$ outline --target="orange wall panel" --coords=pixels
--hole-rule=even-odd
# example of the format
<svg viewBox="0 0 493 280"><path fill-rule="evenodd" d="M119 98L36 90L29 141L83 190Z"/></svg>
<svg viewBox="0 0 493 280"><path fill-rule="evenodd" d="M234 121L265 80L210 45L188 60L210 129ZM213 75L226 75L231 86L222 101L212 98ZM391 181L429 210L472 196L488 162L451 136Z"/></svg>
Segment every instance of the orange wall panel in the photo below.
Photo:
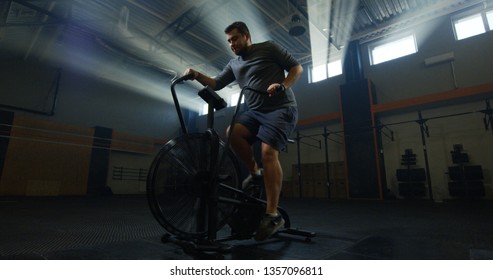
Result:
<svg viewBox="0 0 493 280"><path fill-rule="evenodd" d="M17 195L22 196L26 195L39 196L70 195L82 195L86 194L89 165L91 154L93 129L61 124L17 116L14 120L4 167L0 183L0 195Z"/></svg>

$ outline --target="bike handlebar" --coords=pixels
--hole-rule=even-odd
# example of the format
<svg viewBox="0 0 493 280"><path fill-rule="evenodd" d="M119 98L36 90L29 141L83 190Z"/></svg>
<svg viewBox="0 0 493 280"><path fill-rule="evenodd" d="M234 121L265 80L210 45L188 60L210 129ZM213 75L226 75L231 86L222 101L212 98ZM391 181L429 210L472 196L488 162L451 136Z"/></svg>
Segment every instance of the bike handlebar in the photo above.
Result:
<svg viewBox="0 0 493 280"><path fill-rule="evenodd" d="M193 73L189 73L189 74L182 76L173 80L172 83L175 84L179 83L183 81L192 79L194 76L194 74Z"/></svg>
<svg viewBox="0 0 493 280"><path fill-rule="evenodd" d="M194 74L192 72L188 74L180 77L173 80L172 81L171 86L171 90L172 96L177 113L183 133L186 134L188 133L187 130L183 116L181 110L177 96L175 89L175 85L185 80L189 80L193 78Z"/></svg>

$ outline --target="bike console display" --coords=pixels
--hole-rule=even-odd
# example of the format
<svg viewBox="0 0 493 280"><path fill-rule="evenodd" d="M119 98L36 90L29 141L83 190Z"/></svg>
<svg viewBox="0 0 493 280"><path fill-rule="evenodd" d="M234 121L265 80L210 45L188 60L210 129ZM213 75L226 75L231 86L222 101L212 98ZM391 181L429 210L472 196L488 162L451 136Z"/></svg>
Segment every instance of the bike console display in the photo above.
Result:
<svg viewBox="0 0 493 280"><path fill-rule="evenodd" d="M209 87L207 86L198 92L199 96L206 102L210 105L212 105L215 110L217 111L226 107L227 105L226 101L222 98L213 90Z"/></svg>

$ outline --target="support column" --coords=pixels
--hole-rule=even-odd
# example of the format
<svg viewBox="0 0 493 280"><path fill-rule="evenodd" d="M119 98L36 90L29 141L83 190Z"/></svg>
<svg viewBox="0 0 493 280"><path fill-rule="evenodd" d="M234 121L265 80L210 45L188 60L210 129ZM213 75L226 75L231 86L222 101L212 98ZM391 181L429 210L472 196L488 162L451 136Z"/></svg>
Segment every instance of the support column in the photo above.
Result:
<svg viewBox="0 0 493 280"><path fill-rule="evenodd" d="M340 93L342 120L344 132L344 137L345 159L349 198L383 199L383 188L385 184L385 173L381 143L381 131L375 127L375 118L371 110L371 105L375 103L375 88L372 82L364 78L365 80L349 82L341 86Z"/></svg>
<svg viewBox="0 0 493 280"><path fill-rule="evenodd" d="M91 156L88 179L87 194L92 195L104 194L108 192L106 184L109 167L110 151L112 135L112 129L103 127L96 126L94 131L93 146Z"/></svg>
<svg viewBox="0 0 493 280"><path fill-rule="evenodd" d="M2 176L2 175L9 144L10 136L13 122L14 118L14 112L6 111L0 111L0 181Z"/></svg>

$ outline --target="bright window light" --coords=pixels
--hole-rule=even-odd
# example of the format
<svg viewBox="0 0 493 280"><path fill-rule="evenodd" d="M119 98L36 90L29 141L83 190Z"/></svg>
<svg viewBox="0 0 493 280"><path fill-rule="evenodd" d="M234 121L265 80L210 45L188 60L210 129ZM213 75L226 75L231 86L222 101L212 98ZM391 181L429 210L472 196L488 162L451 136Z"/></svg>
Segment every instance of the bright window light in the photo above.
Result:
<svg viewBox="0 0 493 280"><path fill-rule="evenodd" d="M489 28L489 30L493 30L493 10L486 12L486 15Z"/></svg>
<svg viewBox="0 0 493 280"><path fill-rule="evenodd" d="M340 60L336 60L327 64L323 64L312 68L311 71L311 83L314 83L329 78L343 74L342 73L342 61Z"/></svg>
<svg viewBox="0 0 493 280"><path fill-rule="evenodd" d="M231 93L230 100L229 106L232 107L237 106L239 97L240 96L240 92L232 94ZM244 102L244 97L243 95L241 102L242 105Z"/></svg>
<svg viewBox="0 0 493 280"><path fill-rule="evenodd" d="M484 33L486 32L485 27L481 13L475 14L467 17L456 19L454 22L454 27L456 35L457 40L461 40L467 38Z"/></svg>
<svg viewBox="0 0 493 280"><path fill-rule="evenodd" d="M370 50L371 64L374 65L395 59L412 54L417 53L417 47L415 38L414 34L399 39L384 43L376 44L370 46Z"/></svg>
<svg viewBox="0 0 493 280"><path fill-rule="evenodd" d="M199 115L207 115L208 113L208 103L204 103L206 104L203 104L202 109Z"/></svg>
<svg viewBox="0 0 493 280"><path fill-rule="evenodd" d="M330 62L328 65L328 75L329 79L331 77L337 76L342 74L342 61L340 60L335 60L337 61Z"/></svg>
<svg viewBox="0 0 493 280"><path fill-rule="evenodd" d="M327 68L326 64L321 64L323 65L316 66L312 68L311 79L312 83L314 83L323 80L327 78Z"/></svg>

